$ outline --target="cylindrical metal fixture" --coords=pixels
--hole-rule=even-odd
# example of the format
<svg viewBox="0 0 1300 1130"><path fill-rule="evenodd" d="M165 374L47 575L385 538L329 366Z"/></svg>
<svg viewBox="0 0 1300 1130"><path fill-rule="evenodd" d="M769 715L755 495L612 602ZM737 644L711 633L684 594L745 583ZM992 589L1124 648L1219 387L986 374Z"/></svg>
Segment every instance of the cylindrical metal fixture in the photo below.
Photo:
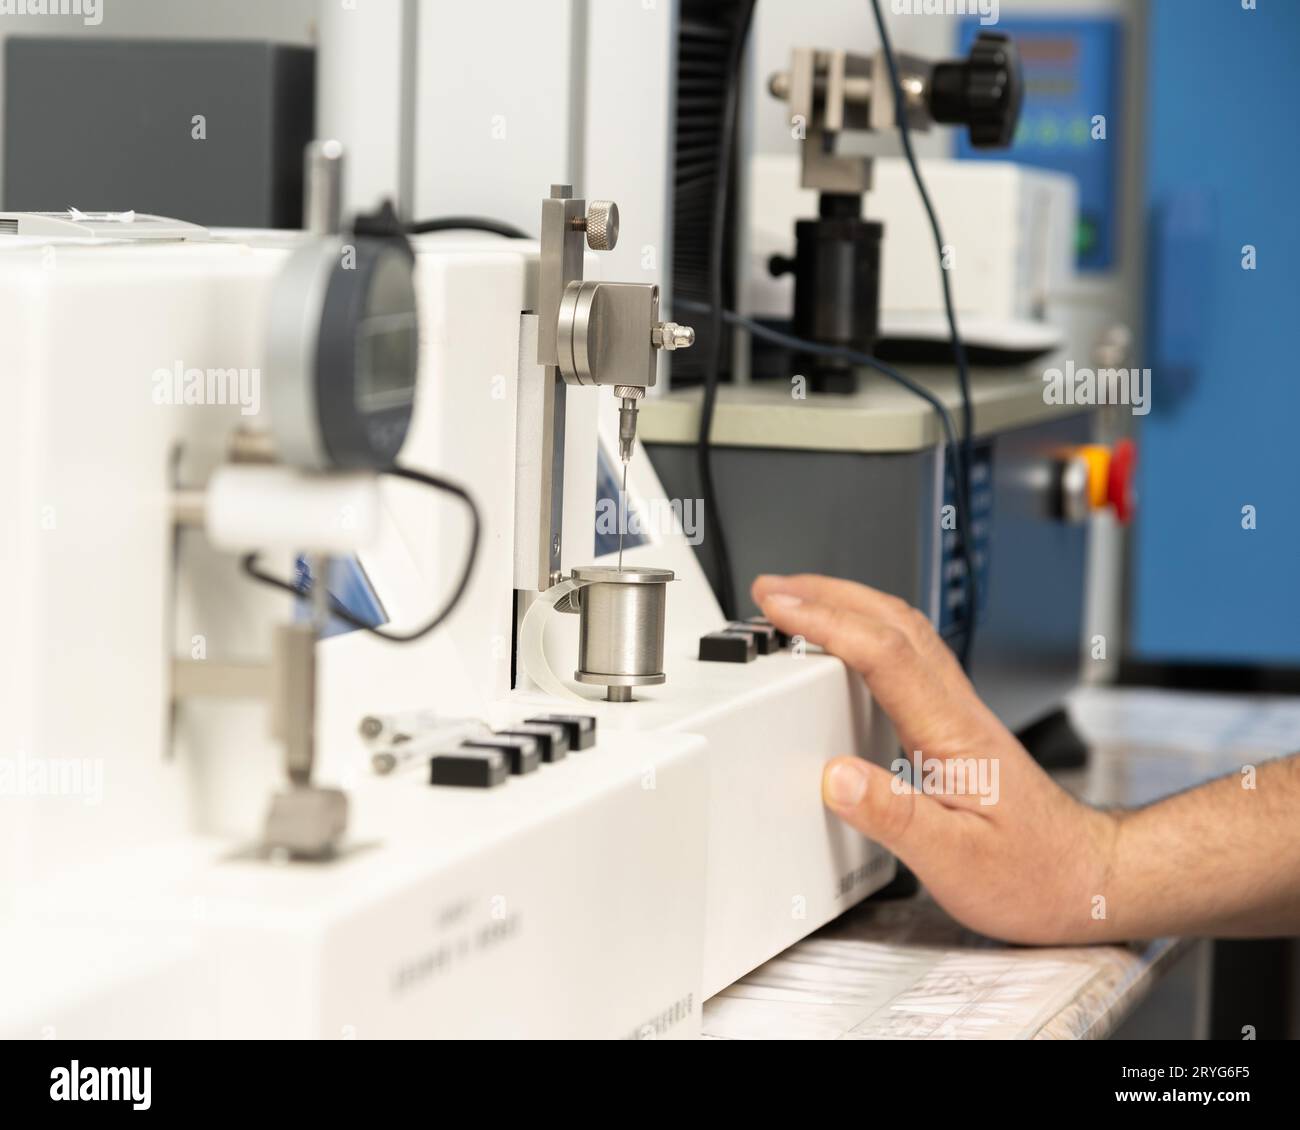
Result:
<svg viewBox="0 0 1300 1130"><path fill-rule="evenodd" d="M769 267L774 275L795 273L794 329L796 336L818 343L861 352L871 352L877 341L879 318L882 223L862 220L860 195L823 193L819 202L819 219L800 220L796 225L797 248L795 260L775 256ZM853 364L812 354L796 354L792 359L797 371L810 377L814 391L841 393L856 391Z"/></svg>
<svg viewBox="0 0 1300 1130"><path fill-rule="evenodd" d="M584 583L576 594L580 614L579 665L574 677L581 683L606 686L608 701L631 702L631 687L665 683L663 664L667 584L675 578L672 570L639 567L589 566L573 570L573 579Z"/></svg>
<svg viewBox="0 0 1300 1130"><path fill-rule="evenodd" d="M340 233L342 224L343 169L344 149L340 142L332 140L310 142L305 155L304 215L304 229L315 235L331 235Z"/></svg>

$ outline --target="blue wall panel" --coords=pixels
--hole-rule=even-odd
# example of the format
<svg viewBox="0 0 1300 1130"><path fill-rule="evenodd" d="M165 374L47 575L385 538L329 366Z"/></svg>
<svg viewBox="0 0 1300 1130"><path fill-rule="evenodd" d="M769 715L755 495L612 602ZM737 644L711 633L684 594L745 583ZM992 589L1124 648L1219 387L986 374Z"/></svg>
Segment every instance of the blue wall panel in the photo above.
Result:
<svg viewBox="0 0 1300 1130"><path fill-rule="evenodd" d="M1300 248L1300 1L1260 0L1257 11L1243 10L1237 0L1152 0L1148 66L1147 193L1150 270L1150 314L1146 364L1152 368L1153 406L1141 429L1140 512L1135 533L1132 651L1139 659L1300 665ZM1242 247L1250 243L1258 249L1257 270L1242 270ZM1242 507L1256 507L1257 530L1242 530Z"/></svg>

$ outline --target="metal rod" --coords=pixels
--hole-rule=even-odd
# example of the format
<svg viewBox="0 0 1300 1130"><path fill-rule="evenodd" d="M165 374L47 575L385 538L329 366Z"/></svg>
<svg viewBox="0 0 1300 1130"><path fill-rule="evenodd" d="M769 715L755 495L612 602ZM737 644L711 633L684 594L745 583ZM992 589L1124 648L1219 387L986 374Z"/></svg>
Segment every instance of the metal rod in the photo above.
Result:
<svg viewBox="0 0 1300 1130"><path fill-rule="evenodd" d="M315 235L335 235L341 230L344 150L340 142L331 139L311 143L307 148L305 160L304 209L304 228Z"/></svg>
<svg viewBox="0 0 1300 1130"><path fill-rule="evenodd" d="M625 523L626 519L625 514L628 464L624 461L622 479L617 510L617 516L619 525L618 536L618 568L621 572L622 566Z"/></svg>

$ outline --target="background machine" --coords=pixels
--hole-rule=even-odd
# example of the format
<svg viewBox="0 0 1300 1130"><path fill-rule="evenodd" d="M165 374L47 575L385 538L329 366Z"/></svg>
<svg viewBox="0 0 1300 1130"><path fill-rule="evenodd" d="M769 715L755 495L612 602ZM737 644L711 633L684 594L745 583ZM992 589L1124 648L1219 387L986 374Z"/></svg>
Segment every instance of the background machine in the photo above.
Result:
<svg viewBox="0 0 1300 1130"><path fill-rule="evenodd" d="M980 31L965 57L932 64L886 47L871 55L799 47L766 84L781 106L798 157L754 156L744 191L752 216L742 262L744 312L726 317L744 335L732 344L732 384L677 390L651 404L643 434L670 494L703 495L715 514L713 539L700 548L723 602L737 615L751 614L748 583L757 572L814 572L850 577L899 595L925 611L966 662L984 699L1045 758L1079 758L1061 704L1079 679L1084 650L1091 519L1103 510L1131 511L1131 452L1101 442L1094 406L1057 404L1044 394L1043 369L1069 349L1060 306L1074 276L1075 190L1065 176L988 163L928 162L918 170L911 133L936 123L963 124L978 149L1007 147L1016 131L1023 97L1022 65L1013 41L999 32ZM907 161L874 159L863 143L902 133ZM953 339L954 311L961 310L962 343Z"/></svg>

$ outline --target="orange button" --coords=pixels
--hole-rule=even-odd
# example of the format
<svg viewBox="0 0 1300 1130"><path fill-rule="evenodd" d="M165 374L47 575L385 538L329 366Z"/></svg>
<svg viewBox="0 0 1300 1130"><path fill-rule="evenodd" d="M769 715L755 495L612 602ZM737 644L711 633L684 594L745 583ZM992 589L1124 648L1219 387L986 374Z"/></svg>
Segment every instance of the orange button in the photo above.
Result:
<svg viewBox="0 0 1300 1130"><path fill-rule="evenodd" d="M1082 460L1087 468L1088 476L1088 498L1090 510L1098 510L1103 508L1108 504L1109 496L1108 488L1111 462L1111 450L1104 445L1095 444L1073 447L1069 453L1071 458Z"/></svg>

